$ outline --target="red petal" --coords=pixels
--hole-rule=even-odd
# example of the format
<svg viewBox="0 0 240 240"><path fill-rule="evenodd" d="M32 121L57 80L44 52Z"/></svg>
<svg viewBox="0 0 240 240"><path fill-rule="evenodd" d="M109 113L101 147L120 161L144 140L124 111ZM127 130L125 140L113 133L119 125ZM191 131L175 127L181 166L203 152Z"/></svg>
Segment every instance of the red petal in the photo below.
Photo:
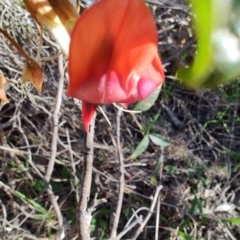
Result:
<svg viewBox="0 0 240 240"><path fill-rule="evenodd" d="M157 54L157 33L153 17L142 0L100 0L88 10L84 12L78 21L72 33L71 40L69 58L69 68L70 82L68 88L68 95L76 97L76 91L80 88L82 83L94 79L101 79L103 75L111 72L115 72L120 80L121 87L127 92L131 90L128 85L129 83L129 76L132 71L136 71L138 75L141 75ZM157 79L156 84L160 83L163 79ZM159 59L160 67L161 63Z"/></svg>
<svg viewBox="0 0 240 240"><path fill-rule="evenodd" d="M158 55L156 55L152 62L145 70L141 76L141 78L139 82L138 83L138 101L141 100L145 99L147 97L156 89L158 85L164 82L164 72Z"/></svg>
<svg viewBox="0 0 240 240"><path fill-rule="evenodd" d="M122 19L123 11L119 10L124 5L126 5L127 1L122 1L126 3L121 5L121 1L101 0L84 12L77 22L72 33L69 54L69 68L70 82L68 88L68 95L75 97L76 92L83 82L88 81L91 79L99 79L106 73L110 60L114 42L113 29L119 29L120 21ZM118 19L118 22L115 20Z"/></svg>
<svg viewBox="0 0 240 240"><path fill-rule="evenodd" d="M121 22L121 27L117 31L116 37L114 43L114 49L112 53L110 64L109 71L115 71L118 75L122 82L122 86L126 91L130 90L128 85L129 83L129 76L132 71L136 72L140 77L151 62L158 52L157 51L157 42L158 44L157 31L153 17L149 10L145 5L144 1L140 0L128 0L128 6L126 7L124 16ZM156 85L160 83L162 79L157 79ZM161 62L160 65L162 67Z"/></svg>
<svg viewBox="0 0 240 240"><path fill-rule="evenodd" d="M85 131L88 132L89 130L89 125L92 117L98 105L97 104L93 104L82 101L82 117L84 125Z"/></svg>
<svg viewBox="0 0 240 240"><path fill-rule="evenodd" d="M115 102L128 103L133 103L146 97L160 84L164 81L164 72L157 50L157 31L155 26L153 17L148 9L145 5L143 0L100 0L86 11L82 15L77 22L72 33L69 54L69 72L70 80L68 88L68 94L73 97L77 97L83 101L83 119L86 132L88 129L90 120L99 103L111 103Z"/></svg>

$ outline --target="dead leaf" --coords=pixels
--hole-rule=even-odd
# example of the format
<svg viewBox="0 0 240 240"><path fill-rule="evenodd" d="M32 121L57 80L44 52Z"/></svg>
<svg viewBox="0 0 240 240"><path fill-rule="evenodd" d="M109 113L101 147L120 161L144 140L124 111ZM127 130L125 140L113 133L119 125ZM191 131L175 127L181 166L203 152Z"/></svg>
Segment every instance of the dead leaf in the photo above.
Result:
<svg viewBox="0 0 240 240"><path fill-rule="evenodd" d="M46 6L46 2L47 4L48 0L41 1L25 0L24 1L24 3L28 11L31 15L34 20L42 27L43 27L41 20L40 21L38 14L39 16L39 11L40 9L44 9Z"/></svg>
<svg viewBox="0 0 240 240"><path fill-rule="evenodd" d="M6 96L4 88L4 83L5 85L8 81L4 76L0 74L0 100L4 102L4 103L8 103L9 101Z"/></svg>
<svg viewBox="0 0 240 240"><path fill-rule="evenodd" d="M30 82L32 83L35 88L36 88L38 92L41 92L42 88L43 78L43 74L41 68L37 62L31 58L30 57L27 61L26 67L23 70L22 77L23 75L23 83Z"/></svg>
<svg viewBox="0 0 240 240"><path fill-rule="evenodd" d="M57 15L60 19L65 28L69 34L70 34L79 16L78 12L77 11L71 3L67 0L60 0L62 1L56 0L49 0L49 2L53 8Z"/></svg>
<svg viewBox="0 0 240 240"><path fill-rule="evenodd" d="M33 18L41 25L39 26L43 26L47 27L55 39L59 44L63 52L67 57L68 55L69 46L70 42L70 38L69 33L65 27L64 23L62 21L55 11L53 7L48 0L24 0L27 9L30 13ZM64 9L65 8L61 6L64 6L68 4L63 5L62 2L64 1L57 1L61 3L61 4L56 4L54 0L54 4L60 6L62 10L58 10L58 12L64 12L65 10L69 13L68 8ZM69 31L70 31L71 27L71 22L70 24L69 22L65 24ZM73 19L75 18L73 15ZM72 6L71 3L70 6Z"/></svg>

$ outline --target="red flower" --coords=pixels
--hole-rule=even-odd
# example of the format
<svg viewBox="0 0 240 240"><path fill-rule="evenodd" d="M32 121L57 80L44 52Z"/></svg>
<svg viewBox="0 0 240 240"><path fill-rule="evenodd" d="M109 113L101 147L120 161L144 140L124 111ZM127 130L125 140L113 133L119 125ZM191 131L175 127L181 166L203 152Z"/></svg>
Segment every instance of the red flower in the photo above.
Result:
<svg viewBox="0 0 240 240"><path fill-rule="evenodd" d="M127 104L142 100L151 94L164 80L164 71L158 53L157 46L158 42L157 37L157 32L152 15L142 0L101 0L84 12L77 22L72 33L69 54L69 70L70 82L68 88L68 95L82 100L82 114L85 130L88 131L89 123L93 114L99 104L123 103Z"/></svg>

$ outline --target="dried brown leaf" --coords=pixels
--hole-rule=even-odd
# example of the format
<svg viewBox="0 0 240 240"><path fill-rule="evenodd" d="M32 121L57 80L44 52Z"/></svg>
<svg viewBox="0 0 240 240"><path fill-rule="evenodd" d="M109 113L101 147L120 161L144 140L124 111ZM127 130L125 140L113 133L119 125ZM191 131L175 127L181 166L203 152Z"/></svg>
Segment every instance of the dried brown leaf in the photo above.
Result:
<svg viewBox="0 0 240 240"><path fill-rule="evenodd" d="M56 0L24 0L25 5L27 9L36 22L41 26L46 25L50 25L50 27L55 27L56 24L62 24L68 32L69 33L70 33L78 17L79 16L77 11L71 3L67 0L60 0L62 1Z"/></svg>
<svg viewBox="0 0 240 240"><path fill-rule="evenodd" d="M28 11L31 15L34 20L42 27L43 27L43 25L41 21L41 19L39 19L39 15L40 9L46 9L46 8L48 1L48 0L41 1L25 0L24 1L25 5Z"/></svg>
<svg viewBox="0 0 240 240"><path fill-rule="evenodd" d="M26 67L23 70L22 77L23 75L23 83L30 82L32 83L35 88L36 88L38 92L41 92L42 88L43 78L43 74L41 68L37 62L31 58L30 57L27 61Z"/></svg>
<svg viewBox="0 0 240 240"><path fill-rule="evenodd" d="M0 100L4 102L4 103L8 103L9 101L6 96L4 88L4 84L8 82L8 81L4 76L0 74Z"/></svg>
<svg viewBox="0 0 240 240"><path fill-rule="evenodd" d="M72 33L71 32L79 16L78 12L77 11L71 3L67 0L60 0L62 1L56 0L49 0L49 2L60 19L61 21L68 33Z"/></svg>
<svg viewBox="0 0 240 240"><path fill-rule="evenodd" d="M66 26L65 28L64 22L66 18L64 17L62 21L61 19L62 12L63 12L67 11L68 13L72 11L68 8L66 3L64 4L65 1L60 1L58 0L59 4L53 3L57 5L58 5L57 9L63 8L61 10L57 10L60 15L61 16L58 16L53 7L48 0L24 0L27 9L35 20L42 26L46 26L51 33L62 49L65 55L68 56L68 54L70 39L69 32L71 28L71 25L74 25L74 23L71 24L72 19L75 19L75 16L71 15L71 19L67 20ZM69 7L72 6L70 3Z"/></svg>

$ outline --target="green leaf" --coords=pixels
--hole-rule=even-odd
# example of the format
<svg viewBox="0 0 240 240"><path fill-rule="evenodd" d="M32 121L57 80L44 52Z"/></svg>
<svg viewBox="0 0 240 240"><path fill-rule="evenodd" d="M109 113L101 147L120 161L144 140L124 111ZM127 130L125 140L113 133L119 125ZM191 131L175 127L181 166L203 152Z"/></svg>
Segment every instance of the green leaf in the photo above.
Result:
<svg viewBox="0 0 240 240"><path fill-rule="evenodd" d="M152 186L156 186L157 185L157 181L156 176L151 176L150 183Z"/></svg>
<svg viewBox="0 0 240 240"><path fill-rule="evenodd" d="M173 175L175 174L177 169L176 166L172 165L165 165L164 169L165 169L168 174Z"/></svg>
<svg viewBox="0 0 240 240"><path fill-rule="evenodd" d="M36 190L41 191L46 191L46 188L45 184L43 180L39 179L40 180L35 180L33 186Z"/></svg>
<svg viewBox="0 0 240 240"><path fill-rule="evenodd" d="M61 176L62 178L69 179L71 176L71 174L69 170L66 166L63 166L61 170Z"/></svg>
<svg viewBox="0 0 240 240"><path fill-rule="evenodd" d="M26 201L33 206L34 206L34 208L43 214L44 214L48 213L47 209L46 209L40 205L40 204L33 200L28 198L27 196L22 193L18 191L15 191L15 194L19 197Z"/></svg>
<svg viewBox="0 0 240 240"><path fill-rule="evenodd" d="M150 109L154 104L158 97L161 90L162 84L152 93L152 94L145 99L141 101L138 102L135 107L134 110L139 111L146 111Z"/></svg>
<svg viewBox="0 0 240 240"><path fill-rule="evenodd" d="M178 232L180 233L178 233L181 238L185 240L192 240L194 239L190 236L181 231Z"/></svg>
<svg viewBox="0 0 240 240"><path fill-rule="evenodd" d="M198 42L197 45L195 59L191 67L182 68L178 71L177 76L185 86L192 89L205 88L211 88L224 83L229 82L237 78L240 74L239 66L240 64L240 43L239 20L240 8L239 1L210 0L188 0L192 7L194 31Z"/></svg>
<svg viewBox="0 0 240 240"><path fill-rule="evenodd" d="M25 3L22 1L19 3L20 7L25 8Z"/></svg>
<svg viewBox="0 0 240 240"><path fill-rule="evenodd" d="M180 69L176 76L181 79L183 84L190 88L198 88L201 86L212 69L211 70L212 64L212 50L211 37L215 26L214 17L214 5L213 1L207 0L192 0L194 1L189 1L192 5L192 10L194 14L193 21L195 28L195 33L198 40L198 45L196 51L197 55L193 64L190 68Z"/></svg>
<svg viewBox="0 0 240 240"><path fill-rule="evenodd" d="M192 215L196 212L197 208L202 215L203 209L202 211L202 206L200 201L196 196L195 194L193 201L192 200L192 204L191 209L189 211L190 215Z"/></svg>
<svg viewBox="0 0 240 240"><path fill-rule="evenodd" d="M141 142L139 144L131 155L130 157L131 159L135 159L136 158L146 150L149 144L149 135L147 135L149 134L145 135Z"/></svg>
<svg viewBox="0 0 240 240"><path fill-rule="evenodd" d="M10 161L9 159L7 163L12 167L16 167L17 165L15 161L10 159Z"/></svg>
<svg viewBox="0 0 240 240"><path fill-rule="evenodd" d="M240 219L238 218L231 218L229 219L224 219L221 221L225 223L238 224L239 226L240 222Z"/></svg>
<svg viewBox="0 0 240 240"><path fill-rule="evenodd" d="M145 134L148 134L154 125L155 125L159 118L161 111L161 109L159 109L159 110L155 115L153 119L150 123L148 123L144 131Z"/></svg>
<svg viewBox="0 0 240 240"><path fill-rule="evenodd" d="M163 147L167 147L171 145L170 141L169 141L161 135L159 134L150 134L149 136L152 142L156 145Z"/></svg>

